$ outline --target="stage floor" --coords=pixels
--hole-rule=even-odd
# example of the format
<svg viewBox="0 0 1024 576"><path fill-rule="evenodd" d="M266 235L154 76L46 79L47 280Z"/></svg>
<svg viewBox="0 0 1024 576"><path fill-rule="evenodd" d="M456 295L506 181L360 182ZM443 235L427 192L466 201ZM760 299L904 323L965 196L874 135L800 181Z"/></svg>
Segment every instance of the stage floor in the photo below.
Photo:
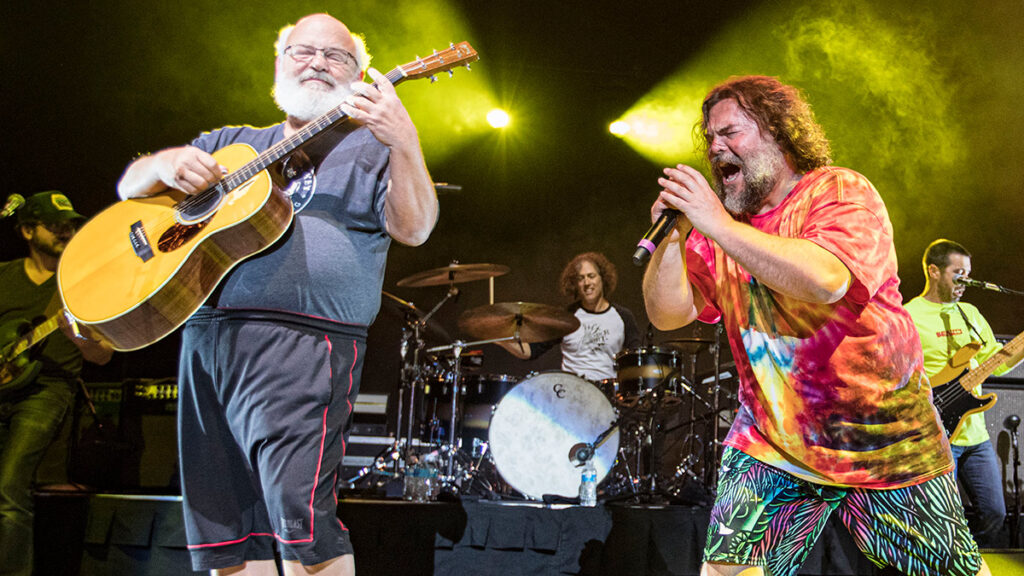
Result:
<svg viewBox="0 0 1024 576"><path fill-rule="evenodd" d="M375 576L456 575L697 575L709 513L707 508L682 506L639 506L612 504L589 508L528 503L477 501L413 503L403 501L350 499L339 502L338 515L351 532L359 574ZM37 498L37 571L38 575L168 575L191 574L181 517L181 497L144 495L40 493ZM841 525L832 520L799 574L806 575L881 575L858 551ZM1024 574L1024 552L1020 551L986 552L993 574Z"/></svg>

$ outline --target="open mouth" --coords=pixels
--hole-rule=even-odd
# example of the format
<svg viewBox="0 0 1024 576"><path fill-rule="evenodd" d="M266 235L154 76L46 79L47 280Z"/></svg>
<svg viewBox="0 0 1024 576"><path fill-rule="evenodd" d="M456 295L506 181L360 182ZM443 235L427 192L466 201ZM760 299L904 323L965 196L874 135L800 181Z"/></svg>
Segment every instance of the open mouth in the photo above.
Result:
<svg viewBox="0 0 1024 576"><path fill-rule="evenodd" d="M722 162L717 165L717 169L721 175L723 183L730 183L736 180L741 175L741 169L738 165L726 162Z"/></svg>

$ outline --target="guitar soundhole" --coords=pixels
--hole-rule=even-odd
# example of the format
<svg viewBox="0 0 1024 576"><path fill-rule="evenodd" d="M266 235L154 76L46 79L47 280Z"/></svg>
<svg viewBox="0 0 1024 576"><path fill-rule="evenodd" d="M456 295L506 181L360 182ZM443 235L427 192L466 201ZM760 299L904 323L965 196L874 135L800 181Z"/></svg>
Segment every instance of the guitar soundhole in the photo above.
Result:
<svg viewBox="0 0 1024 576"><path fill-rule="evenodd" d="M189 241L205 228L208 224L210 220L205 220L194 224L187 225L179 224L175 224L169 228L162 234L157 243L158 249L162 252L169 252L177 249Z"/></svg>

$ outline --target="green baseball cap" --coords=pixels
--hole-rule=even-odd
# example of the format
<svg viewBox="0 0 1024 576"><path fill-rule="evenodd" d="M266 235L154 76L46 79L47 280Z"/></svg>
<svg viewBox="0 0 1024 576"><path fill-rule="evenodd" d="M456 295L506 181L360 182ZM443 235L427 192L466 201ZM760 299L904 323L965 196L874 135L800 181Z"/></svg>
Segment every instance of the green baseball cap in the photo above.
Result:
<svg viewBox="0 0 1024 576"><path fill-rule="evenodd" d="M55 190L36 193L26 199L24 204L17 211L19 224L26 224L38 222L45 224L55 224L75 220L82 220L86 219L75 211L69 199L62 192Z"/></svg>

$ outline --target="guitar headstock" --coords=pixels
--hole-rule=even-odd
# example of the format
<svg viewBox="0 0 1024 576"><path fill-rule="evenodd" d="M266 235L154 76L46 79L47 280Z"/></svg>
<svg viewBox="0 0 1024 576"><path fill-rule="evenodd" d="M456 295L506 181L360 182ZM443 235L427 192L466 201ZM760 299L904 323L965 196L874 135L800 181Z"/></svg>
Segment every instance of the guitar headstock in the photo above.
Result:
<svg viewBox="0 0 1024 576"><path fill-rule="evenodd" d="M464 66L468 67L469 63L476 61L480 58L477 53L468 42L463 41L458 44L452 44L449 48L422 58L418 58L414 61L397 67L401 72L404 78L411 79L418 79L433 76L441 72L450 71L457 67Z"/></svg>

